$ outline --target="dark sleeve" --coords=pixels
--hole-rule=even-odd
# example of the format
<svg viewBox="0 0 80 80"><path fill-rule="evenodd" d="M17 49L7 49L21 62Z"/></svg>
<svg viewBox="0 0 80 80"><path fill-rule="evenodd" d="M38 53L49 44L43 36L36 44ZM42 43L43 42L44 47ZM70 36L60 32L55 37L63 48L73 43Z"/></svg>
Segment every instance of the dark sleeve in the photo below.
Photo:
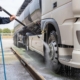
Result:
<svg viewBox="0 0 80 80"><path fill-rule="evenodd" d="M0 17L0 24L6 24L12 21L9 20L11 19L7 17L6 18L4 17Z"/></svg>

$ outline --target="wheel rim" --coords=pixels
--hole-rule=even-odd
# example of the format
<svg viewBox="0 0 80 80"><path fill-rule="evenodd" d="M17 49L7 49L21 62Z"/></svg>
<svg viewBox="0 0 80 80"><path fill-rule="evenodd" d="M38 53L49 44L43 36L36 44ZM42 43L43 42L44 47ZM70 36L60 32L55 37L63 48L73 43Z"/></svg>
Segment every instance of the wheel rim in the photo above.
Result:
<svg viewBox="0 0 80 80"><path fill-rule="evenodd" d="M56 61L57 57L57 52L56 54L57 50L57 46L55 45L57 45L56 41L51 41L53 42L50 42L49 46L50 50L49 57L53 64L56 64L57 63L57 59Z"/></svg>

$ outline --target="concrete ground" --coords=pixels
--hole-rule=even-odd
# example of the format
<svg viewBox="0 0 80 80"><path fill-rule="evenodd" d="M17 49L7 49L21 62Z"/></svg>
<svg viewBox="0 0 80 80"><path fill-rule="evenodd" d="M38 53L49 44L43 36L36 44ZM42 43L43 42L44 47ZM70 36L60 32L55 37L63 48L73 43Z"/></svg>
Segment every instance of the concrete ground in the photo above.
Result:
<svg viewBox="0 0 80 80"><path fill-rule="evenodd" d="M6 50L10 48L12 45L13 47L13 39L11 38L6 38L2 39L2 41L4 50Z"/></svg>
<svg viewBox="0 0 80 80"><path fill-rule="evenodd" d="M12 52L10 49L11 46L13 46L13 40L11 39L4 39L2 40L3 44L4 51L5 57L6 66L7 80L34 80L32 78L25 68L24 68L16 57ZM0 51L0 80L4 80L4 75L3 70L2 59L1 48Z"/></svg>
<svg viewBox="0 0 80 80"><path fill-rule="evenodd" d="M35 70L47 80L80 80L80 71L78 70L76 70L76 71L72 73L71 71L66 70L63 68L60 73L61 74L56 74L51 70L46 67L43 57L37 53L32 51L26 51L26 50L22 48L18 49L20 48L15 48L20 52L20 56L21 54L27 62L28 61L29 64L32 65ZM13 40L11 39L4 39L2 40L5 54L6 67L7 71L7 77L8 79L6 80L32 80L31 76L28 74L26 70L21 64L12 52L11 53L10 47L14 46L13 45ZM1 49L0 51L0 80L4 80L3 73L2 59L1 58L2 58L1 53Z"/></svg>

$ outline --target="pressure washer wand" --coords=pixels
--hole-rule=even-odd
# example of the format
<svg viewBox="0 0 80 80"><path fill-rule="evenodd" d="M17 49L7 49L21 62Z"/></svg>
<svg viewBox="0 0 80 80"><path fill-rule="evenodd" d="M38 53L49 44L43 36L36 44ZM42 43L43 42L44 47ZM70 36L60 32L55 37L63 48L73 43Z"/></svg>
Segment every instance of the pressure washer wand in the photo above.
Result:
<svg viewBox="0 0 80 80"><path fill-rule="evenodd" d="M35 35L36 35L36 33L29 29L28 26L27 26L20 21L16 18L15 20L24 26L24 28L26 28ZM10 13L0 6L0 10L1 9L10 16L12 16ZM38 38L41 38L38 36L37 34Z"/></svg>

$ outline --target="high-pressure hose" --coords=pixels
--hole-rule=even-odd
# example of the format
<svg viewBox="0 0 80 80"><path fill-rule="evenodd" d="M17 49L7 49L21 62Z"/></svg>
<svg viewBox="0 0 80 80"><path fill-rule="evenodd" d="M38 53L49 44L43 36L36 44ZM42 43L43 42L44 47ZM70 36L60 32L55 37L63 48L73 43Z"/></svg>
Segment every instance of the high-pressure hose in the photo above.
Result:
<svg viewBox="0 0 80 80"><path fill-rule="evenodd" d="M0 35L0 43L2 55L3 66L4 70L4 80L7 80L6 73L5 63L4 54L2 42L1 33Z"/></svg>

